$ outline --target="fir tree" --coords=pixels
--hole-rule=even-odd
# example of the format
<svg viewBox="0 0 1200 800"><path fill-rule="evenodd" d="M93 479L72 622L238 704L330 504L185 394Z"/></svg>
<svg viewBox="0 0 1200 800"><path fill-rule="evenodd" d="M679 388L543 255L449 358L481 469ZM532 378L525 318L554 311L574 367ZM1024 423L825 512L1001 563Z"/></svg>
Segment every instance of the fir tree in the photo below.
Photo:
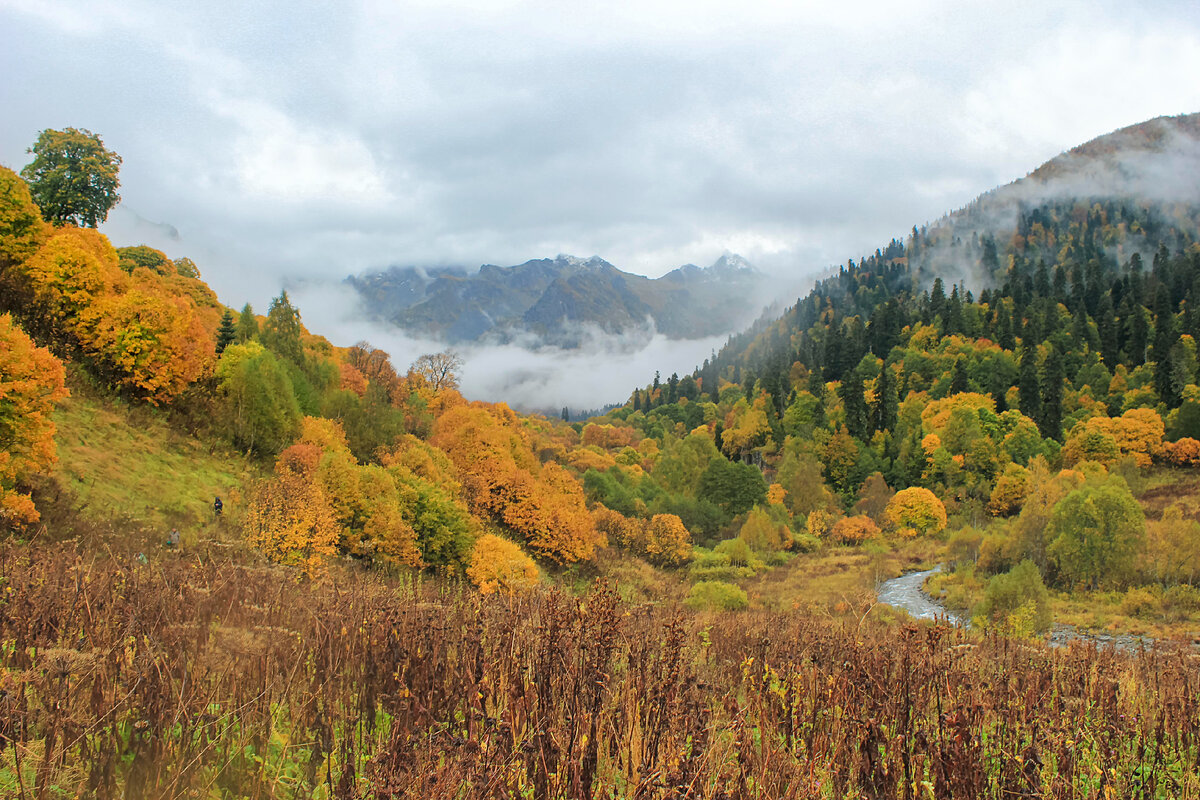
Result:
<svg viewBox="0 0 1200 800"><path fill-rule="evenodd" d="M1051 347L1045 361L1042 380L1041 415L1037 420L1040 431L1044 437L1058 440L1062 440L1062 430L1064 369L1063 358L1056 348Z"/></svg>
<svg viewBox="0 0 1200 800"><path fill-rule="evenodd" d="M1041 417L1041 389L1038 377L1036 347L1032 344L1026 344L1022 350L1020 359L1018 385L1020 409L1021 413L1036 421Z"/></svg>
<svg viewBox="0 0 1200 800"><path fill-rule="evenodd" d="M237 330L232 313L227 307L222 315L217 333L215 351L218 356L225 350L227 346L235 341L237 337Z"/></svg>
<svg viewBox="0 0 1200 800"><path fill-rule="evenodd" d="M955 362L953 369L950 390L950 395L964 393L969 391L969 383L963 359L958 357Z"/></svg>
<svg viewBox="0 0 1200 800"><path fill-rule="evenodd" d="M898 410L898 398L891 369L885 364L881 370L875 386L875 398L871 411L871 431L889 431L895 427Z"/></svg>

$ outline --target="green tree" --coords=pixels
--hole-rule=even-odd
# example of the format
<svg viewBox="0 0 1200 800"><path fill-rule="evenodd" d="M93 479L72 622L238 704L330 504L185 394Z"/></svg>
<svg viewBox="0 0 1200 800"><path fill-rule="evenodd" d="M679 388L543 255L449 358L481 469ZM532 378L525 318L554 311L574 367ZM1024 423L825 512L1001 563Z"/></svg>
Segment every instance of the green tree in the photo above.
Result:
<svg viewBox="0 0 1200 800"><path fill-rule="evenodd" d="M1051 627L1052 617L1047 590L1036 565L1028 558L1006 573L994 576L990 581L985 591L984 598L972 615L986 627L995 628L1010 634L1024 636L1046 632Z"/></svg>
<svg viewBox="0 0 1200 800"><path fill-rule="evenodd" d="M302 365L304 360L303 347L301 339L302 331L299 312L291 303L285 290L272 301L260 337L261 341L266 348L298 365Z"/></svg>
<svg viewBox="0 0 1200 800"><path fill-rule="evenodd" d="M750 464L731 462L723 458L714 458L700 477L700 496L705 497L732 516L736 516L747 511L755 505L765 501L767 486L760 471Z"/></svg>
<svg viewBox="0 0 1200 800"><path fill-rule="evenodd" d="M237 339L238 343L243 344L259 337L259 327L258 322L251 305L246 303L240 313L237 324Z"/></svg>
<svg viewBox="0 0 1200 800"><path fill-rule="evenodd" d="M1131 574L1135 557L1145 539L1145 522L1144 513L1123 481L1115 480L1107 484L1084 486L1070 493L1055 505L1047 526L1048 554L1057 561L1060 573L1068 582L1083 584L1091 588L1121 584Z"/></svg>
<svg viewBox="0 0 1200 800"><path fill-rule="evenodd" d="M229 437L236 446L263 455L276 455L290 444L299 429L300 409L288 374L274 354L255 342L244 345L230 345L223 353L216 372L224 397L224 420Z"/></svg>
<svg viewBox="0 0 1200 800"><path fill-rule="evenodd" d="M33 198L47 221L57 225L71 224L93 228L105 220L109 211L120 199L117 190L119 186L118 173L122 158L117 153L107 150L99 136L83 129L68 128L62 131L47 129L40 133L36 142L27 152L34 154L34 160L23 169L21 174L29 184Z"/></svg>
<svg viewBox="0 0 1200 800"><path fill-rule="evenodd" d="M237 339L237 332L232 313L226 308L222 315L217 333L217 337L215 351L218 356L231 344Z"/></svg>

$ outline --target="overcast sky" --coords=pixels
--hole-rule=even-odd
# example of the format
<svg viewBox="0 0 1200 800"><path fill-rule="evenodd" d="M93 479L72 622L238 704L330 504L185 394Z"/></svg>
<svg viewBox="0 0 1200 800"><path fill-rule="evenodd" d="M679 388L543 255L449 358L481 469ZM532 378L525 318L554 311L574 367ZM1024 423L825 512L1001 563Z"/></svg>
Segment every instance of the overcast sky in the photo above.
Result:
<svg viewBox="0 0 1200 800"><path fill-rule="evenodd" d="M518 2L507 0L330 3L0 0L0 163L18 169L30 159L25 152L42 128L88 127L123 157L121 204L105 229L118 245L146 242L194 259L226 303L263 308L283 283L301 278L334 278L391 265L512 263L563 253L602 256L621 268L655 276L688 261L707 265L728 249L780 274L806 275L867 252L1092 137L1158 115L1200 111L1200 5L1195 2L835 2Z"/></svg>

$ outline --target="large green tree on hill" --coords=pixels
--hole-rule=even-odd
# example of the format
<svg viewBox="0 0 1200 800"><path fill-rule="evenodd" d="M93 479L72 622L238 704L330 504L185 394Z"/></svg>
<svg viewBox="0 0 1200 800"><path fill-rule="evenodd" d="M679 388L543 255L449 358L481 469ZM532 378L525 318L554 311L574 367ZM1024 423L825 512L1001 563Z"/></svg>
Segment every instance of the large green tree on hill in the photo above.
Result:
<svg viewBox="0 0 1200 800"><path fill-rule="evenodd" d="M122 158L116 153L106 149L99 136L83 129L68 128L62 131L48 129L41 132L36 142L27 152L34 154L34 160L22 170L21 175L29 183L32 196L47 221L57 225L70 224L94 228L106 219L108 213L120 200L117 190L119 186L118 173Z"/></svg>

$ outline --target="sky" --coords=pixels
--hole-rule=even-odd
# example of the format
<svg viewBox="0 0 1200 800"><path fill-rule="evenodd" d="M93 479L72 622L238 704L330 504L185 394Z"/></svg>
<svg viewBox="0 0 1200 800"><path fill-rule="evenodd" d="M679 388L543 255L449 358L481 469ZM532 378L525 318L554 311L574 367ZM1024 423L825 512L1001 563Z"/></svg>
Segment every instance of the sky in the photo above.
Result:
<svg viewBox="0 0 1200 800"><path fill-rule="evenodd" d="M263 309L284 285L300 293L305 323L341 346L368 335L405 367L404 353L422 346L391 331L364 328L338 280L391 265L506 265L562 253L601 256L622 269L656 277L684 263L708 264L727 251L741 254L788 286L885 244L1097 135L1159 115L1200 111L1200 5L1193 2L941 2L675 2L588 3L463 0L177 3L166 0L0 0L0 163L19 170L40 129L74 127L91 129L123 157L121 202L102 229L119 245L146 243L194 260L224 302ZM468 353L463 385L480 397L578 405L626 398L636 370L688 371L714 344L655 342L585 388L553 376L564 369L561 352L528 365L526 354ZM599 344L578 363L593 367L613 348Z"/></svg>

